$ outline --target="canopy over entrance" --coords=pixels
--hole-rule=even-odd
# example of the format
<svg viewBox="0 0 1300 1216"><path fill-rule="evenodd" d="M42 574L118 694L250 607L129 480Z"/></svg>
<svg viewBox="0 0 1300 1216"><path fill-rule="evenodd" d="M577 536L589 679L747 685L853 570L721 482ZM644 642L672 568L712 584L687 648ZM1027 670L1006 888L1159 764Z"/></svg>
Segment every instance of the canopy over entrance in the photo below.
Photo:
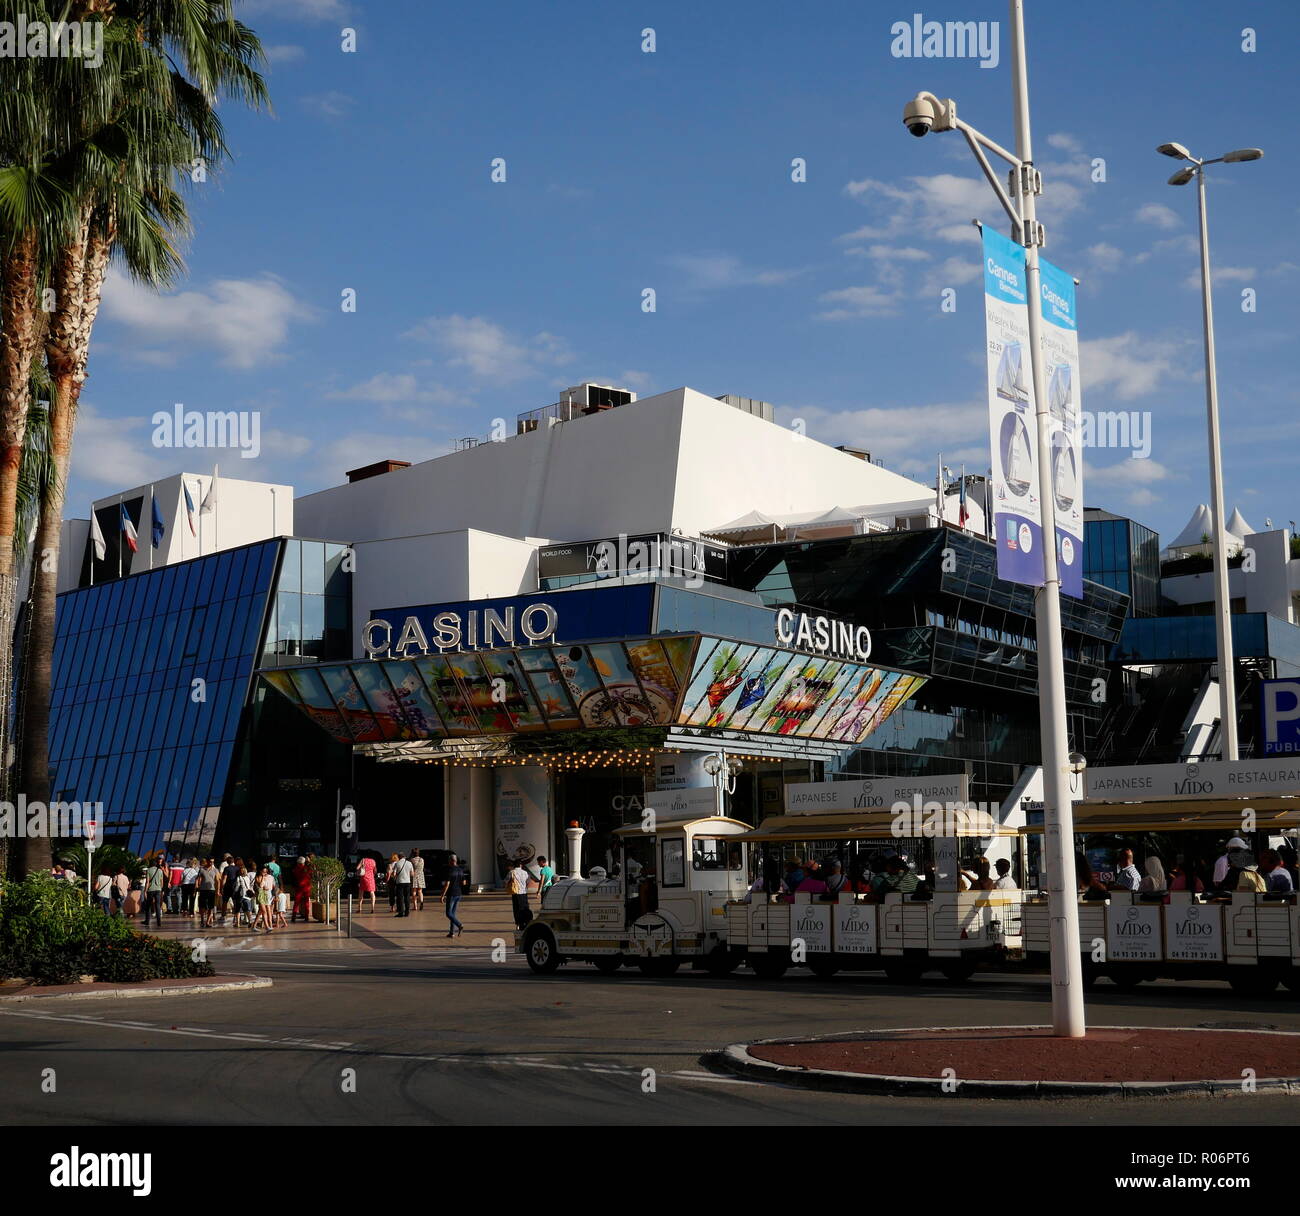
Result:
<svg viewBox="0 0 1300 1216"><path fill-rule="evenodd" d="M462 753L489 757L543 751L549 736L648 731L671 746L710 746L777 756L827 758L860 744L926 682L924 677L851 660L695 634L677 634L627 640L359 660L260 671L261 678L336 740L389 758L432 759Z"/></svg>

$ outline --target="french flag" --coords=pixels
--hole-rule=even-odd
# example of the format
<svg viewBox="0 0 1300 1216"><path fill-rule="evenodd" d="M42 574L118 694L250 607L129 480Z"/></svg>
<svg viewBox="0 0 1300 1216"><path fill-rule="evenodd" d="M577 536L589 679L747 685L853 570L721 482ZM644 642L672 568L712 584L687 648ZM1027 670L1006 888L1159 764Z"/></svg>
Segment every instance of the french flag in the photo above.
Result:
<svg viewBox="0 0 1300 1216"><path fill-rule="evenodd" d="M120 507L120 519L121 529L132 552L138 552L137 532L123 503Z"/></svg>

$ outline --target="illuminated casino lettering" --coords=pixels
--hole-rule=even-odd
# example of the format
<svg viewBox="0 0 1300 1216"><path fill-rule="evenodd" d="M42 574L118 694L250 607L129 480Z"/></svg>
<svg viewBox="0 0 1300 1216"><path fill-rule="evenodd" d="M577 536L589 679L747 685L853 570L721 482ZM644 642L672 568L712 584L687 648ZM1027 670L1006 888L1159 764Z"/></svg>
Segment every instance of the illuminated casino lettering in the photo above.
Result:
<svg viewBox="0 0 1300 1216"><path fill-rule="evenodd" d="M362 645L368 657L406 658L435 653L486 650L553 641L558 627L558 613L550 603L540 602L526 605L520 610L508 605L501 611L490 608L439 612L431 619L432 635L427 635L417 615L406 615L395 643L393 639L393 623L381 618L368 620L362 628Z"/></svg>
<svg viewBox="0 0 1300 1216"><path fill-rule="evenodd" d="M870 655L872 646L871 635L868 628L822 616L813 617L783 607L776 614L775 635L780 644L787 647L861 661L865 661Z"/></svg>

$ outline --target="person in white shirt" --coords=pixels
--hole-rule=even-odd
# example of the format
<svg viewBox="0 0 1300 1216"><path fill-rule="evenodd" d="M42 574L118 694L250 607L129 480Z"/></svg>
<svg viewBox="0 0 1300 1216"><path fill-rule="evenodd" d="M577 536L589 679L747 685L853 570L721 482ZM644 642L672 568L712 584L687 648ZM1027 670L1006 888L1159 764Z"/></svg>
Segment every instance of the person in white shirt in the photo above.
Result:
<svg viewBox="0 0 1300 1216"><path fill-rule="evenodd" d="M995 863L998 874L994 884L994 889L1001 890L1018 890L1018 886L1010 874L1011 863L1008 859L1000 858Z"/></svg>
<svg viewBox="0 0 1300 1216"><path fill-rule="evenodd" d="M425 859L421 856L419 848L412 848L409 857L413 872L412 885L412 896L416 910L422 910L424 905L425 875Z"/></svg>
<svg viewBox="0 0 1300 1216"><path fill-rule="evenodd" d="M395 916L400 917L410 916L412 886L415 870L410 859L399 854L391 868L392 878L396 894L396 907Z"/></svg>
<svg viewBox="0 0 1300 1216"><path fill-rule="evenodd" d="M507 888L512 898L512 905L517 929L524 929L533 920L528 898L528 885L530 878L528 871L517 860L506 876Z"/></svg>

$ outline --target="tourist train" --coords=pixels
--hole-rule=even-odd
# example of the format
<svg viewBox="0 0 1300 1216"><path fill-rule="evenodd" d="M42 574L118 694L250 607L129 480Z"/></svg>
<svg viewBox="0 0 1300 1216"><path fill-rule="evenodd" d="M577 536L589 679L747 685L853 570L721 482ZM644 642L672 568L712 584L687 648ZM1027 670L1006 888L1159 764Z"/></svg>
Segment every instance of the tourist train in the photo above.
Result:
<svg viewBox="0 0 1300 1216"><path fill-rule="evenodd" d="M1046 896L1030 890L926 890L923 895L887 893L880 903L846 889L833 897L800 892L790 897L752 889L756 875L767 890L777 889L782 846L792 845L845 861L877 850L889 833L890 813L875 811L856 816L776 816L757 828L719 815L657 819L649 832L637 824L619 829L614 873L594 867L587 878L561 878L543 894L540 910L515 941L534 973L549 974L565 963L588 963L607 975L634 964L645 975L667 978L686 966L724 977L743 966L768 980L800 966L825 979L843 971L878 970L895 982L916 982L931 971L957 983L970 978L982 963L1023 972L1047 967L1050 925ZM1300 993L1300 908L1295 897L1237 892L1223 898L1202 899L1199 893L1109 891L1108 898L1079 901L1079 941L1085 986L1103 977L1126 990L1152 978L1227 980L1238 993L1262 996L1280 984ZM1015 838L1022 856L1033 853L1040 827L996 829L997 838ZM1193 815L1187 823L1152 823L1145 827L1160 831L1221 826ZM1125 824L1130 835L1144 831L1141 821ZM1277 828L1292 832L1294 811ZM934 842L941 869L944 844Z"/></svg>

